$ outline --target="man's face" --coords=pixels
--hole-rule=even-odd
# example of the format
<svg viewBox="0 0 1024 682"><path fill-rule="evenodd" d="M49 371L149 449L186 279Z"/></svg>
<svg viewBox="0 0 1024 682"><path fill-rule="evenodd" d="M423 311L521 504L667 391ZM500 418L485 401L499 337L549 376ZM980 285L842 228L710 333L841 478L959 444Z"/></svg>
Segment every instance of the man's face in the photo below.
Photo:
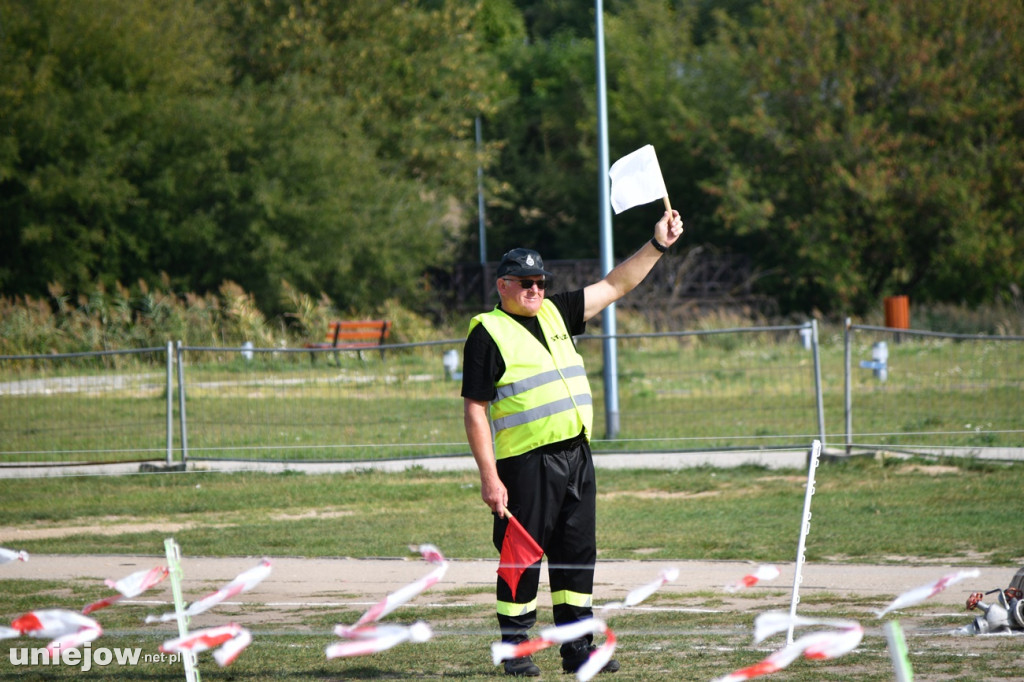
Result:
<svg viewBox="0 0 1024 682"><path fill-rule="evenodd" d="M541 287L547 283L543 276L527 276L515 277L509 276L498 280L498 290L502 305L502 309L512 314L523 316L536 316L544 299L545 291ZM525 284L530 288L524 288Z"/></svg>

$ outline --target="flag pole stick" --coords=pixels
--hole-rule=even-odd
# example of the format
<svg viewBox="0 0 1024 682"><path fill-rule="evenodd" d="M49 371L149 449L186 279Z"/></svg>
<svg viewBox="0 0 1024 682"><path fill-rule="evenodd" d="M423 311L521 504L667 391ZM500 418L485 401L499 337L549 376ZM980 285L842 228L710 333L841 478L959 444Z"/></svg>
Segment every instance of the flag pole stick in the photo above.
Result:
<svg viewBox="0 0 1024 682"><path fill-rule="evenodd" d="M805 544L810 525L811 515L811 503L815 490L815 469L818 468L822 442L816 439L812 441L812 447L809 457L808 474L805 492L805 498L794 573L794 577L790 608L790 622L787 634L787 645L792 644L796 617L797 605L800 601L799 588L802 581L802 569L805 559Z"/></svg>
<svg viewBox="0 0 1024 682"><path fill-rule="evenodd" d="M671 214L672 210L668 195L663 196L663 202L666 210Z"/></svg>

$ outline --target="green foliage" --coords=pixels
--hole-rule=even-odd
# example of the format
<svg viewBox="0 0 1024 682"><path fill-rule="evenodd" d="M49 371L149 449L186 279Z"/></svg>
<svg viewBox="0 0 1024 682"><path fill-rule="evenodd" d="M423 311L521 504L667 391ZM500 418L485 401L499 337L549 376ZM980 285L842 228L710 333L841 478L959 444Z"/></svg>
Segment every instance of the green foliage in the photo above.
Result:
<svg viewBox="0 0 1024 682"><path fill-rule="evenodd" d="M168 280L172 288L206 294L235 281L270 315L283 314L284 280L311 297L323 296L342 309L370 309L390 298L421 312L436 309L422 274L476 253L476 171L484 170L489 257L516 245L540 247L548 259L597 257L599 244L594 7L565 0L357 0L341 3L330 0L0 0L0 295L43 297L56 282L73 297L111 290L120 282ZM885 295L902 292L923 303L986 303L1009 296L1024 280L1024 194L1024 8L1015 0L988 3L833 0L811 6L797 0L666 2L662 0L607 0L605 10L610 155L613 159L648 142L657 147L672 202L687 222L687 241L753 257L759 293L773 296L784 314L821 310L828 315L865 314ZM615 254L626 256L648 235L661 207L650 206L615 217ZM474 118L483 120L484 145L475 148Z"/></svg>
<svg viewBox="0 0 1024 682"><path fill-rule="evenodd" d="M236 281L269 311L277 313L283 279L308 292L324 292L343 307L364 307L389 296L414 302L422 298L421 275L455 239L475 180L472 116L492 109L491 96L502 80L471 31L475 8L456 3L336 3L302 0L257 4L215 0L191 2L21 2L4 2L0 114L10 123L0 143L0 204L4 217L0 292L40 296L51 282L61 282L74 296L121 281L154 280L166 271L173 286L209 293L226 280Z"/></svg>
<svg viewBox="0 0 1024 682"><path fill-rule="evenodd" d="M578 38L563 32L546 41L510 44L502 53L502 62L515 92L512 100L484 125L484 135L503 139L502 152L488 177L497 178L488 183L488 257L497 260L507 250L516 246L539 249L549 258L593 258L598 256L596 142L594 83L594 46L592 38Z"/></svg>
<svg viewBox="0 0 1024 682"><path fill-rule="evenodd" d="M342 310L324 293L317 298L301 292L285 280L281 284L283 293L278 305L283 314L270 317L259 308L255 296L230 280L220 284L215 291L204 294L175 291L166 277L154 285L142 280L130 287L116 283L109 291L101 286L88 295L73 296L57 284L52 285L49 299L30 297L0 298L0 355L48 354L164 347L168 340L181 340L185 345L236 347L247 341L259 348L298 347L310 339L321 339L330 320L380 316L393 322L392 343L429 341L462 335L448 327L439 326L401 304L397 299L388 299L371 308Z"/></svg>
<svg viewBox="0 0 1024 682"><path fill-rule="evenodd" d="M135 279L154 246L146 195L139 183L139 174L150 174L162 160L154 156L154 136L161 132L159 112L190 107L190 99L205 94L224 81L208 46L217 42L190 2L64 1L21 2L10 0L1 5L3 31L0 35L0 117L6 122L0 136L0 211L3 216L2 244L5 260L0 268L0 291L40 295L51 281L62 281L74 291L86 292L98 283L110 286L118 278Z"/></svg>
<svg viewBox="0 0 1024 682"><path fill-rule="evenodd" d="M950 0L926 4L840 1L809 6L799 1L779 0L764 6L752 31L733 33L749 79L746 104L729 120L727 147L719 152L720 176L706 186L721 197L720 218L766 269L783 265L764 285L783 302L783 308L864 311L883 295L910 292L917 300L963 300L975 303L989 298L996 289L1021 279L1020 197L1007 194L1006 186L1020 186L1022 145L1024 15L1018 2L998 2L983 8Z"/></svg>
<svg viewBox="0 0 1024 682"><path fill-rule="evenodd" d="M14 299L0 298L0 355L68 353L118 349L163 348L169 340L180 340L186 345L217 345L238 346L247 340L259 347L276 347L287 339L284 327L270 324L256 306L254 298L232 282L224 282L216 292L203 295L187 294L180 296L169 289L166 280L154 288L142 280L132 288L116 283L110 292L101 287L91 293L73 298L57 285L52 286L53 307L45 300L32 297Z"/></svg>
<svg viewBox="0 0 1024 682"><path fill-rule="evenodd" d="M671 6L661 0L636 0L608 18L605 29L608 80L609 152L612 161L648 143L655 145L673 209L679 210L685 221L687 234L702 242L714 239L714 204L698 183L714 171L709 165L709 149L715 146L714 125L723 119L723 111L734 111L738 92L742 90L735 65L726 64L712 45L699 49L694 44L696 5ZM614 216L615 239L624 257L650 236L652 225L663 209L660 204Z"/></svg>

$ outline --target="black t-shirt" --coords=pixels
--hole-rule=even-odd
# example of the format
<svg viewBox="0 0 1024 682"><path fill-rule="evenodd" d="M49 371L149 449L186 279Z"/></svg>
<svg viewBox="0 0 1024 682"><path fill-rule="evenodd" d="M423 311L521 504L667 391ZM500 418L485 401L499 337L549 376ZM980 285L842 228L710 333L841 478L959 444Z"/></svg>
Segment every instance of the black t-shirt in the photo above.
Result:
<svg viewBox="0 0 1024 682"><path fill-rule="evenodd" d="M490 402L496 395L496 383L505 371L506 366L496 343L483 325L479 323L470 333L464 345L463 381L461 396L469 399ZM584 318L584 300L583 289L567 292L561 292L548 297L561 314L570 335L574 336L584 333L586 325ZM510 315L527 329L547 348L547 344L541 329L538 317L525 317Z"/></svg>

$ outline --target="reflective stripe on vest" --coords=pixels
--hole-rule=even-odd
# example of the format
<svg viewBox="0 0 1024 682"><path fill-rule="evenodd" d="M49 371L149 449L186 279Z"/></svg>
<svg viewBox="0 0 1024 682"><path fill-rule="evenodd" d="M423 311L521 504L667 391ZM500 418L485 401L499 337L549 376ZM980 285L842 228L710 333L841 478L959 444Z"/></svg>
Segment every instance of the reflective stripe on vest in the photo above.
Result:
<svg viewBox="0 0 1024 682"><path fill-rule="evenodd" d="M593 401L582 358L577 352L560 313L552 302L545 300L537 316L548 345L547 349L521 324L498 309L475 317L471 323L470 330L477 324L483 324L497 345L507 367L498 382L496 396L489 407L494 433L496 459L502 459L524 453L537 447L574 437L584 430L588 439L592 430Z"/></svg>

